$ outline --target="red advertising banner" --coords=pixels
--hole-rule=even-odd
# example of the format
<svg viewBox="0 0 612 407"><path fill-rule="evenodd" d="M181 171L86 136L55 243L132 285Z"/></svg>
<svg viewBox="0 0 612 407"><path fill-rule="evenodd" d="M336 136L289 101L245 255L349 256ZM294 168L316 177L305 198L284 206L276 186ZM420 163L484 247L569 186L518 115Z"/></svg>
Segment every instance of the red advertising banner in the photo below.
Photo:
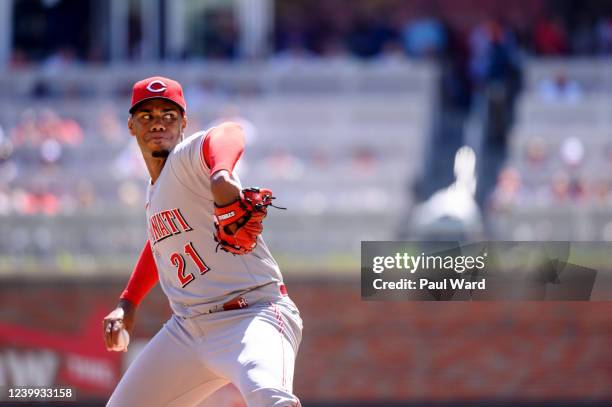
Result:
<svg viewBox="0 0 612 407"><path fill-rule="evenodd" d="M0 388L9 388L21 386L35 387L66 387L75 390L77 401L92 401L103 403L107 400L125 370L161 326L170 313L165 300L161 293L154 291L144 302L138 312L137 326L127 352L107 352L102 337L102 319L113 307L121 287L121 283L70 282L66 284L17 281L0 283ZM197 407L245 407L244 401L235 386L227 385Z"/></svg>
<svg viewBox="0 0 612 407"><path fill-rule="evenodd" d="M0 383L6 386L52 386L63 385L75 388L89 397L106 396L111 392L121 375L122 359L124 355L119 353L107 352L101 344L101 321L107 310L99 308L92 312L78 332L67 335L61 332L50 332L44 329L28 328L16 324L0 322Z"/></svg>

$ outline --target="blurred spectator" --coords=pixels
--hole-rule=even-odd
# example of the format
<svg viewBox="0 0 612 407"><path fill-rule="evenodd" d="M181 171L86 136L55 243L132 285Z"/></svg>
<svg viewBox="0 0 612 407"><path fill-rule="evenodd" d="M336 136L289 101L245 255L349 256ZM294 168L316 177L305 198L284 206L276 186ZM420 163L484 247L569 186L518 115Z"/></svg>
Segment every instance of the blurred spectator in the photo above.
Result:
<svg viewBox="0 0 612 407"><path fill-rule="evenodd" d="M541 55L547 56L564 55L568 50L568 44L567 37L563 23L559 17L550 17L543 14L537 21L534 28L533 37L534 48L536 52Z"/></svg>
<svg viewBox="0 0 612 407"><path fill-rule="evenodd" d="M106 63L106 57L103 48L99 45L93 45L88 51L86 57L86 62L89 64L93 64L102 65L105 61Z"/></svg>
<svg viewBox="0 0 612 407"><path fill-rule="evenodd" d="M538 95L544 100L550 102L554 102L577 103L581 101L583 96L583 91L581 85L576 80L569 78L566 72L560 71L552 78L543 78L538 84Z"/></svg>
<svg viewBox="0 0 612 407"><path fill-rule="evenodd" d="M476 156L474 150L467 146L463 146L456 151L453 169L455 180L452 184L435 192L430 198L415 207L411 216L415 229L415 238L427 240L478 240L482 232L482 221L481 212L474 198L477 183L476 172Z"/></svg>
<svg viewBox="0 0 612 407"><path fill-rule="evenodd" d="M25 110L22 114L19 122L11 131L11 139L16 147L24 145L30 147L39 146L46 140L54 140L63 145L77 146L81 144L83 140L83 131L81 127L75 120L61 118L55 111L50 108L46 108L38 112L33 109Z"/></svg>
<svg viewBox="0 0 612 407"><path fill-rule="evenodd" d="M539 167L543 165L548 157L547 146L543 138L541 137L535 137L529 140L526 145L525 150L526 159L530 166L535 167Z"/></svg>
<svg viewBox="0 0 612 407"><path fill-rule="evenodd" d="M370 175L374 174L376 170L379 163L375 152L373 148L368 146L363 146L355 148L352 152L351 161L351 171L361 175Z"/></svg>
<svg viewBox="0 0 612 407"><path fill-rule="evenodd" d="M499 175L498 178L497 186L491 197L491 208L496 211L501 211L509 209L515 204L522 187L522 183L520 173L515 169L510 167L502 170Z"/></svg>
<svg viewBox="0 0 612 407"><path fill-rule="evenodd" d="M16 126L13 127L10 132L11 136L11 140L15 147L25 146L30 147L38 145L41 140L40 132L36 122L36 115L34 109L27 109L22 112L19 121Z"/></svg>
<svg viewBox="0 0 612 407"><path fill-rule="evenodd" d="M313 167L319 170L328 170L332 162L332 156L329 150L321 146L315 146L311 153L310 162Z"/></svg>
<svg viewBox="0 0 612 407"><path fill-rule="evenodd" d="M41 159L44 164L52 165L58 163L62 156L62 148L60 144L54 139L47 139L42 142L39 150Z"/></svg>
<svg viewBox="0 0 612 407"><path fill-rule="evenodd" d="M131 59L137 59L142 52L142 26L140 17L135 9L131 9L128 18L128 54Z"/></svg>
<svg viewBox="0 0 612 407"><path fill-rule="evenodd" d="M42 185L38 185L34 187L32 191L25 192L21 200L19 207L15 208L22 214L31 215L42 213L49 216L58 214L61 208L60 208L58 196L48 190Z"/></svg>
<svg viewBox="0 0 612 407"><path fill-rule="evenodd" d="M55 75L60 73L66 69L74 65L78 62L76 51L75 49L69 46L64 46L59 48L56 52L52 54L42 63L41 67L46 74Z"/></svg>
<svg viewBox="0 0 612 407"><path fill-rule="evenodd" d="M277 3L277 6L284 7L276 15L277 20L275 24L275 34L274 39L275 43L276 55L282 58L294 58L299 59L307 56L313 52L313 48L312 30L320 27L314 27L314 24L307 24L312 21L310 16L305 16L303 10L301 10L298 4L286 2L284 3Z"/></svg>
<svg viewBox="0 0 612 407"><path fill-rule="evenodd" d="M572 31L569 39L571 44L571 53L577 55L589 55L593 54L596 48L596 33L594 29L593 19L586 13L581 13L578 17L574 28Z"/></svg>
<svg viewBox="0 0 612 407"><path fill-rule="evenodd" d="M445 27L438 18L429 11L423 10L412 20L405 23L402 32L402 36L405 48L409 55L419 57L436 57L443 53L447 45L447 35Z"/></svg>
<svg viewBox="0 0 612 407"><path fill-rule="evenodd" d="M474 28L470 35L470 50L471 54L470 65L470 69L473 79L476 84L482 84L497 81L506 82L517 68L518 64L518 51L514 35L508 26L501 21L496 19L489 19Z"/></svg>
<svg viewBox="0 0 612 407"><path fill-rule="evenodd" d="M74 146L81 144L83 140L83 132L81 127L75 120L67 118L61 118L57 112L47 107L40 112L39 128L44 138L49 139L53 139L62 144Z"/></svg>
<svg viewBox="0 0 612 407"><path fill-rule="evenodd" d="M570 167L576 167L582 164L584 160L585 150L583 141L577 137L570 137L563 140L561 144L560 151L560 156L563 163Z"/></svg>
<svg viewBox="0 0 612 407"><path fill-rule="evenodd" d="M17 70L26 68L30 65L30 61L25 51L19 48L15 48L12 52L9 63L10 68Z"/></svg>
<svg viewBox="0 0 612 407"><path fill-rule="evenodd" d="M326 63L333 63L334 61L338 61L342 62L351 56L351 54L344 41L338 38L334 38L328 40L322 44L321 49L321 57L325 58Z"/></svg>
<svg viewBox="0 0 612 407"><path fill-rule="evenodd" d="M86 179L82 179L77 183L75 192L76 198L76 202L77 206L81 209L85 209L90 207L94 204L95 200L95 192L94 187L90 181Z"/></svg>
<svg viewBox="0 0 612 407"><path fill-rule="evenodd" d="M601 15L609 10L587 2L572 2L571 11L552 2L535 2L532 7L525 7L526 1L506 5L498 2L485 2L459 6L451 0L411 2L379 0L353 0L348 8L344 0L274 1L274 49L279 55L301 57L309 54L324 55L326 51L347 48L355 57L370 58L381 54L387 42L400 36L406 51L412 56L439 55L448 45L448 29L465 31L479 19L501 18L511 20L513 27L524 27L533 21L535 13L540 13L525 45L539 55L562 55L569 51L582 55L592 53L596 48L607 54L612 48L609 17ZM99 63L107 58L104 46L91 39L88 28L99 21L93 17L95 9L88 1L46 1L17 2L16 12L23 20L15 29L15 48L11 60L11 66L18 69L27 66L30 60L44 60L44 67L50 72L60 72L64 68L84 60L90 63ZM189 56L229 60L238 58L239 31L234 8L220 0L210 7L202 7L203 13L195 18L189 17L190 24L195 24L196 43ZM127 58L137 59L142 55L142 39L143 31L140 6L130 7L127 19ZM397 25L394 20L402 14L403 26ZM188 55L171 54L165 58L182 58ZM600 18L597 28L593 26L593 20ZM441 15L448 24L441 23Z"/></svg>
<svg viewBox="0 0 612 407"><path fill-rule="evenodd" d="M520 86L521 72L520 68L519 53L514 33L510 27L500 18L490 18L482 23L473 30L470 37L470 47L471 51L470 70L475 91L472 106L474 116L481 124L483 130L473 133L476 137L470 142L476 147L480 158L478 172L479 181L476 199L479 204L483 205L487 202L489 194L494 190L499 170L506 154L507 138L514 119L514 102Z"/></svg>
<svg viewBox="0 0 612 407"><path fill-rule="evenodd" d="M311 51L306 48L304 42L301 38L297 38L291 37L286 40L286 46L272 57L270 61L271 62L277 65L288 65L306 60L310 58L314 55Z"/></svg>
<svg viewBox="0 0 612 407"><path fill-rule="evenodd" d="M204 32L202 38L204 46L204 52L206 56L212 59L232 59L237 57L237 52L238 30L236 26L236 22L233 16L231 8L227 9L215 9L207 10L204 16L203 21Z"/></svg>
<svg viewBox="0 0 612 407"><path fill-rule="evenodd" d="M398 40L394 40L386 43L383 49L381 54L376 58L377 65L383 68L403 63L407 61L407 55L404 50L402 44Z"/></svg>
<svg viewBox="0 0 612 407"><path fill-rule="evenodd" d="M553 177L551 186L552 198L557 201L562 201L566 200L569 196L569 187L570 183L569 178L567 174L563 172L557 172Z"/></svg>
<svg viewBox="0 0 612 407"><path fill-rule="evenodd" d="M588 189L585 182L584 178L580 177L573 177L570 181L569 190L569 194L571 198L575 201L579 201L584 200L588 197Z"/></svg>
<svg viewBox="0 0 612 407"><path fill-rule="evenodd" d="M476 26L481 28L475 32L484 45L491 41L491 21L502 25L502 31L509 31L515 46L517 42L537 55L554 56L570 52L581 55L591 54L597 49L606 54L612 49L612 36L607 17L601 19L596 28L592 22L602 14L595 9L577 4L573 7L573 15L556 15L559 11L551 6L524 8L519 4L504 8L488 7L488 3L483 3L481 8L458 11L454 3L447 1L414 3L353 1L351 9L336 1L313 1L307 2L278 3L276 13L275 44L278 54L306 55L311 52L317 55L325 55L324 50L338 50L340 43L347 44L351 54L365 59L381 55L388 41L398 37L409 56L420 57L430 55L440 55L449 45L449 31L455 30L462 32ZM483 47L477 46L476 59L487 50ZM479 25L473 22L479 19L487 22ZM440 15L449 23L442 23ZM514 33L512 27L521 31ZM472 49L474 38L470 38ZM511 21L511 25L501 21ZM532 29L530 23L535 20Z"/></svg>
<svg viewBox="0 0 612 407"><path fill-rule="evenodd" d="M387 19L379 15L367 14L362 14L355 20L351 29L348 33L346 40L348 48L353 55L363 58L369 58L380 54L388 42L392 41L397 37L397 33L393 29L387 22Z"/></svg>
<svg viewBox="0 0 612 407"><path fill-rule="evenodd" d="M612 17L602 17L599 21L596 28L597 36L598 49L599 53L607 55L612 53Z"/></svg>
<svg viewBox="0 0 612 407"><path fill-rule="evenodd" d="M570 175L562 171L558 171L552 178L551 190L553 203L560 203L568 201L579 201L585 199L587 190L583 180L579 178Z"/></svg>

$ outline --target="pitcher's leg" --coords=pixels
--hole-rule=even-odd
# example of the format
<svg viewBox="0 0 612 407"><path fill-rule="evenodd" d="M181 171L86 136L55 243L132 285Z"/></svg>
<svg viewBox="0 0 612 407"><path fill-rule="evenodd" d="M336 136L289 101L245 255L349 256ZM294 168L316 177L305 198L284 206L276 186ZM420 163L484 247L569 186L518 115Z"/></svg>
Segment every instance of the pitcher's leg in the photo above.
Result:
<svg viewBox="0 0 612 407"><path fill-rule="evenodd" d="M185 406L194 405L228 382L228 380L207 369L195 352L195 347L190 346L187 332L181 332L176 321L170 320L146 346L130 366L121 379L108 402L107 407L160 406L176 405Z"/></svg>
<svg viewBox="0 0 612 407"><path fill-rule="evenodd" d="M208 339L215 341L214 336L224 343L224 350L213 351L208 360L213 367L231 380L240 391L249 407L292 407L299 406L299 400L293 393L293 377L296 353L301 339L301 320L297 323L277 305L271 303L268 307L257 310L240 319L233 318L225 324L214 324L213 333Z"/></svg>

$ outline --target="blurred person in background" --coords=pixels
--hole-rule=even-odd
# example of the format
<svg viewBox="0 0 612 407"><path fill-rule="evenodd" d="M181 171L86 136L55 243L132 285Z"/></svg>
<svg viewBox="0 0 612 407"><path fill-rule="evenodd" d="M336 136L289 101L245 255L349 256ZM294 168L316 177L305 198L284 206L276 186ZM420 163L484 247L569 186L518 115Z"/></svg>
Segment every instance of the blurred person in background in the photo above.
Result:
<svg viewBox="0 0 612 407"><path fill-rule="evenodd" d="M580 12L577 17L574 26L569 35L570 47L572 53L576 55L581 55L585 56L594 54L596 50L596 38L597 40L596 30L593 23L594 17L585 12Z"/></svg>
<svg viewBox="0 0 612 407"><path fill-rule="evenodd" d="M75 65L79 61L77 57L76 50L70 46L65 45L60 47L52 54L48 56L41 66L42 70L47 74L52 75L57 74Z"/></svg>
<svg viewBox="0 0 612 407"><path fill-rule="evenodd" d="M479 182L476 199L480 206L484 205L489 194L494 188L499 170L506 155L507 141L507 136L514 118L514 103L520 89L521 73L519 51L515 35L511 27L501 17L489 17L473 29L470 35L470 69L475 90L473 106L473 115L478 118L481 129L476 133L478 138L472 142L479 157L480 164L478 171Z"/></svg>
<svg viewBox="0 0 612 407"><path fill-rule="evenodd" d="M547 56L551 56L562 55L568 52L569 46L567 36L563 22L559 17L543 14L538 19L534 27L533 36L533 42L535 51L540 55Z"/></svg>
<svg viewBox="0 0 612 407"><path fill-rule="evenodd" d="M348 48L353 55L362 58L370 58L380 54L387 43L397 38L397 34L384 15L369 13L363 9L357 16L350 30L347 34L346 42Z"/></svg>
<svg viewBox="0 0 612 407"><path fill-rule="evenodd" d="M569 77L565 71L561 70L552 77L548 77L541 80L538 84L538 92L541 98L547 102L564 103L579 103L583 98L583 89L579 82Z"/></svg>
<svg viewBox="0 0 612 407"><path fill-rule="evenodd" d="M230 10L220 9L215 10L207 10L202 20L205 21L202 37L202 42L204 46L205 55L210 59L214 60L219 59L235 59L238 55L237 48L238 30Z"/></svg>
<svg viewBox="0 0 612 407"><path fill-rule="evenodd" d="M426 201L415 207L412 216L412 222L417 232L415 237L425 240L462 240L475 241L480 239L483 231L481 212L474 198L477 184L476 169L476 156L472 148L463 145L455 154L454 168L455 182L447 187L436 192Z"/></svg>
<svg viewBox="0 0 612 407"><path fill-rule="evenodd" d="M405 49L410 56L423 57L438 57L444 52L448 42L446 29L440 20L429 5L423 4L412 19L405 23L402 33Z"/></svg>
<svg viewBox="0 0 612 407"><path fill-rule="evenodd" d="M54 140L62 145L77 146L83 142L84 134L81 126L76 120L61 117L56 111L49 107L40 110L32 109L24 110L18 123L11 129L11 139L16 148L23 145L28 147L39 146L46 140Z"/></svg>
<svg viewBox="0 0 612 407"><path fill-rule="evenodd" d="M497 185L489 201L489 209L495 212L511 212L517 204L521 203L520 199L523 188L522 180L519 171L511 167L502 169L498 177Z"/></svg>
<svg viewBox="0 0 612 407"><path fill-rule="evenodd" d="M10 137L13 144L17 147L24 146L28 147L37 146L40 142L41 137L39 129L36 122L36 114L34 109L25 109L21 114L18 122L10 131Z"/></svg>
<svg viewBox="0 0 612 407"><path fill-rule="evenodd" d="M604 16L606 17L601 17L596 27L597 48L600 54L605 55L612 54L612 17L608 16Z"/></svg>

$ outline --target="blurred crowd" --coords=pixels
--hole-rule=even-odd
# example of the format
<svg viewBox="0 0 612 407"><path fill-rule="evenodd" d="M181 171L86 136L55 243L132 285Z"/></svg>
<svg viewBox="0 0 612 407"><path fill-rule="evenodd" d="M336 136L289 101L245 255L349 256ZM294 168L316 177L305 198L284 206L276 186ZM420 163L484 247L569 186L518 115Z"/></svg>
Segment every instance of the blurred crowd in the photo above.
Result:
<svg viewBox="0 0 612 407"><path fill-rule="evenodd" d="M390 0L352 1L349 8L345 0L309 1L275 1L274 31L267 61L273 66L299 64L305 60L325 60L326 64L353 59L384 66L411 59L425 59L437 62L442 69L440 104L467 110L473 109L474 94L493 83L505 83L515 93L524 56L612 55L612 17L576 3L573 9L555 9L552 2L519 0L508 5L498 1L474 0L468 10L463 10L459 1L407 2ZM0 214L18 213L51 215L98 209L108 202L120 202L125 207L139 209L147 175L138 151L125 133L124 114L113 106L104 106L92 117L56 110L47 102L57 95L66 100L71 96L89 96L93 89L62 88L59 94L45 78L74 65L106 62L109 58L89 41L71 41L86 25L65 25L79 13L86 13L85 9L69 9L70 1L60 1L47 20L25 19L16 26L16 42L11 63L16 70L36 65L42 69L41 81L30 90L33 100L45 101L44 106L24 110L16 120L0 120ZM535 135L520 154L524 157L525 168L509 166L499 173L491 171L495 186L491 200L478 200L496 211L510 209L518 205L548 205L552 203L612 203L612 185L607 180L585 176L584 163L590 160L584 140L579 137L569 137L558 147ZM237 19L230 8L206 9L201 17L206 23L191 33L202 41L192 41L179 59L239 60ZM329 170L329 151L315 151L308 157L280 148L258 158L281 176L299 178L306 168ZM532 91L545 103L578 104L588 92L580 81L562 70L551 76L542 78ZM362 177L375 175L383 163L384 152L355 145L347 150L343 168ZM211 98L229 99L236 90L220 89L218 84L201 80L185 90L192 111L201 111ZM129 58L138 59L141 34L137 17L130 10ZM116 82L111 97L124 98L128 89L125 83ZM203 129L217 118L196 116L191 124ZM507 132L511 121L502 118L503 126L493 122L491 134ZM528 172L549 171L552 177L544 182L531 177ZM612 163L611 147L598 152L602 162ZM36 35L56 41L37 49ZM493 149L483 154L474 146L481 157L494 156L497 139L491 138ZM439 139L454 152L456 145L447 137ZM495 112L496 105L491 102L483 111ZM102 174L112 174L110 180L100 180ZM506 106L512 105L515 97L509 97ZM438 161L440 156L438 147L433 148ZM550 162L562 163L553 169ZM501 162L505 157L501 155L495 159Z"/></svg>
<svg viewBox="0 0 612 407"><path fill-rule="evenodd" d="M509 166L500 172L497 187L491 199L491 207L496 211L512 210L518 207L544 207L568 205L573 206L577 204L609 207L612 203L612 181L607 175L612 167L612 143L602 150L586 152L586 141L578 137L569 137L563 140L559 146L552 145L545 138L536 136L528 142L520 153L524 167L520 168ZM602 161L604 174L583 169L587 160ZM532 176L538 172L540 176Z"/></svg>
<svg viewBox="0 0 612 407"><path fill-rule="evenodd" d="M456 48L463 48L474 57L487 40L493 42L503 42L510 41L529 54L543 56L584 55L609 55L612 51L612 17L589 10L589 2L582 2L567 14L561 9L555 9L555 3L546 4L542 1L505 3L497 1L473 1L470 10L461 10L461 2L439 1L426 2L368 1L351 2L351 7L347 7L345 2L336 0L324 2L279 2L275 41L277 52L289 52L325 56L345 54L366 58L400 55L415 57L425 57L438 56L454 52Z"/></svg>
<svg viewBox="0 0 612 407"><path fill-rule="evenodd" d="M48 104L43 107L26 109L12 127L8 125L5 131L0 124L0 215L20 214L25 215L43 214L49 216L105 210L141 209L148 174L137 145L129 135L121 119L126 115L109 106L103 107L93 121L80 111L73 116L70 112L61 114ZM252 158L242 158L238 170L241 174L252 173L254 177L291 182L302 177L307 167L311 174L326 174L333 170L340 176L357 177L366 183L379 176L386 158L387 162L399 154L386 153L361 145L355 145L332 157L330 150L315 146L310 149L297 151L291 144L270 148L258 144L256 127L233 105L222 109L219 118L208 123L196 113L191 114L190 129L210 128L221 121L230 120L240 123L245 130ZM386 198L378 194L373 200L363 194L358 201L352 195L343 200L348 190L336 195L337 200L348 210L354 206L356 210L381 210ZM318 196L316 206L309 202L294 202L295 210L321 211L334 205L326 196Z"/></svg>
<svg viewBox="0 0 612 407"><path fill-rule="evenodd" d="M327 63L340 59L360 59L384 65L408 59L423 58L442 62L444 71L443 102L462 107L470 106L474 90L491 81L517 80L522 59L527 55L541 56L608 55L612 54L612 14L593 6L598 2L571 2L571 7L562 7L555 2L519 0L510 4L499 0L449 1L353 0L348 7L346 0L274 1L274 23L266 60L277 65L298 64L305 59L325 58ZM108 45L95 39L88 31L88 24L94 17L94 8L72 0L41 2L38 10L17 7L17 11L25 15L15 27L15 37L11 66L15 69L38 66L52 75L70 65L107 63L110 59ZM240 60L239 43L240 34L239 21L231 2L197 8L197 15L189 16L185 30L188 39L185 49L171 55L160 55L161 59L194 61L207 60ZM137 61L143 58L143 30L139 8L131 7L129 13L127 59ZM50 92L44 84L35 90L39 96L45 96Z"/></svg>
<svg viewBox="0 0 612 407"><path fill-rule="evenodd" d="M365 58L435 57L462 53L464 58L478 58L487 42L508 42L529 54L543 56L584 55L609 55L612 51L612 15L592 7L591 2L575 2L572 8L558 8L556 3L539 0L528 2L523 0L510 4L500 1L471 1L468 10L462 9L462 4L448 0L426 1L372 0L355 0L348 3L344 0L312 0L275 1L273 42L270 56L279 58L316 56L332 58L342 56ZM65 1L41 2L37 9L18 5L17 12L25 14L15 28L15 46L11 63L16 69L36 63L50 70L59 69L65 64L106 62L109 58L102 43L97 43L88 30L87 22L92 20L94 10L81 2ZM179 55L161 56L167 58L239 59L238 45L239 35L238 21L229 2L215 7L205 7L187 30L191 37L186 49ZM129 8L128 57L134 59L141 58L142 30L138 8ZM39 14L44 14L46 18L42 21Z"/></svg>
<svg viewBox="0 0 612 407"><path fill-rule="evenodd" d="M115 112L103 109L97 121L86 125L96 127L96 131L87 131L77 119L57 112L51 105L36 108L24 110L15 123L4 130L0 123L0 214L47 215L69 214L103 206L105 200L118 200L124 204L136 205L136 198L125 195L126 183L144 177L144 168L138 156L126 154L131 150L129 138L123 138L119 128L119 117ZM112 182L121 181L115 191L104 197L95 197L99 180L94 176L104 166L112 168L105 173L116 175ZM82 165L84 161L98 165L90 169Z"/></svg>

